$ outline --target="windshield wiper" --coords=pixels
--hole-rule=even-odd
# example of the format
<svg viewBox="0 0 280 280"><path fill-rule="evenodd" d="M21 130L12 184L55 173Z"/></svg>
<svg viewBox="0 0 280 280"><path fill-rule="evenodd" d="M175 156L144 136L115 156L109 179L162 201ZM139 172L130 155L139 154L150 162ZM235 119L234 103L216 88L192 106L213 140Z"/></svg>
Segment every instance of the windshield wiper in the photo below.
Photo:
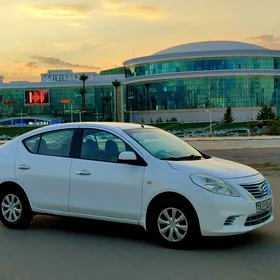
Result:
<svg viewBox="0 0 280 280"><path fill-rule="evenodd" d="M191 156L175 157L161 158L161 160L174 161L194 160L199 160L203 157L202 156L194 155L189 155Z"/></svg>

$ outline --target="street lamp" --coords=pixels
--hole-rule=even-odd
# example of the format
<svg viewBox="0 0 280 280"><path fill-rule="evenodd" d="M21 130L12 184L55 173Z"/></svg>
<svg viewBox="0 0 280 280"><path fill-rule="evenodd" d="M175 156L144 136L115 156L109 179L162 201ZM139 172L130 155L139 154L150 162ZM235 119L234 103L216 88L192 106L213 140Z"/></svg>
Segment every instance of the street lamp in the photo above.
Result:
<svg viewBox="0 0 280 280"><path fill-rule="evenodd" d="M79 122L83 121L81 120L82 116L82 114L87 112L88 111L84 111L74 110L73 113L75 114L79 114Z"/></svg>
<svg viewBox="0 0 280 280"><path fill-rule="evenodd" d="M79 114L79 122L82 122L82 114L87 112L85 111L80 111Z"/></svg>
<svg viewBox="0 0 280 280"><path fill-rule="evenodd" d="M208 110L205 111L208 113L209 113L210 123L210 134L212 137L212 111Z"/></svg>

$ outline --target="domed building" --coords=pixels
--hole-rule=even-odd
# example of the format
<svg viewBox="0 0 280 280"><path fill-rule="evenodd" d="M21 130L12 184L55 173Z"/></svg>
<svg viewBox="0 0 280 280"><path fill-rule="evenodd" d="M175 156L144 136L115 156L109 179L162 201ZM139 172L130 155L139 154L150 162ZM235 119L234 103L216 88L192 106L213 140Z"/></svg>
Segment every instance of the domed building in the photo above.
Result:
<svg viewBox="0 0 280 280"><path fill-rule="evenodd" d="M213 121L221 121L226 107L232 107L235 121L247 121L255 119L260 108L265 104L271 106L280 116L280 51L272 50L259 46L247 43L230 41L211 41L187 44L173 47L160 51L152 55L128 60L123 63L125 70L125 82L124 95L126 99L126 110L133 112L135 119L144 119L145 123L160 118L164 121L176 118L180 121L197 122L210 120L207 112L212 111Z"/></svg>

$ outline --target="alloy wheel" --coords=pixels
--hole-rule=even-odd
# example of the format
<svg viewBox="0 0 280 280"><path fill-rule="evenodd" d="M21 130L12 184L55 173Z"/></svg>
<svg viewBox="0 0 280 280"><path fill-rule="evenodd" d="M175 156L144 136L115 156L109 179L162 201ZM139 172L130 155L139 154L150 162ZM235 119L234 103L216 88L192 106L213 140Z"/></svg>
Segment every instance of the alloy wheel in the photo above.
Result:
<svg viewBox="0 0 280 280"><path fill-rule="evenodd" d="M157 220L159 232L163 238L170 242L177 242L182 241L185 237L188 231L188 222L186 217L183 212L176 208L172 207L171 208L167 208L162 211L159 215Z"/></svg>
<svg viewBox="0 0 280 280"><path fill-rule="evenodd" d="M18 221L21 216L22 210L22 205L20 200L16 195L12 194L7 194L2 201L1 208L2 214L5 219L9 222L13 223Z"/></svg>

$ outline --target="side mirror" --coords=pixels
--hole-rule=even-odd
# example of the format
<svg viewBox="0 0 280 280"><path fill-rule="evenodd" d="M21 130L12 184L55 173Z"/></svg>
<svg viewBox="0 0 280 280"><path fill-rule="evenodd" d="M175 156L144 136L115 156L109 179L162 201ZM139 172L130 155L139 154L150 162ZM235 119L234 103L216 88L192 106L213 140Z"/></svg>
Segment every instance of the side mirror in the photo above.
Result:
<svg viewBox="0 0 280 280"><path fill-rule="evenodd" d="M135 153L133 152L128 151L124 152L121 152L119 155L118 160L121 162L126 162L137 161L137 158Z"/></svg>

